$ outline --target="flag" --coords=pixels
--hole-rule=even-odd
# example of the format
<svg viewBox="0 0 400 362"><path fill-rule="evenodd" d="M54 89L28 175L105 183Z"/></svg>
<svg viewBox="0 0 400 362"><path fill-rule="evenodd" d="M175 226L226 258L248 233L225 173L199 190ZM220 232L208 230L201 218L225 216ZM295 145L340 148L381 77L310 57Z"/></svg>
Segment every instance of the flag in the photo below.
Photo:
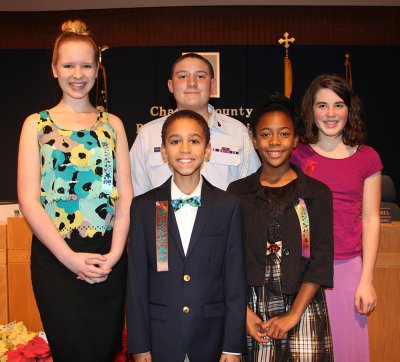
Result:
<svg viewBox="0 0 400 362"><path fill-rule="evenodd" d="M288 56L285 56L284 61L284 95L289 98L291 98L293 87L293 81L292 66L291 61Z"/></svg>
<svg viewBox="0 0 400 362"><path fill-rule="evenodd" d="M344 62L345 68L346 80L352 88L352 73L350 59L350 55L351 54L347 53L345 55L345 64Z"/></svg>

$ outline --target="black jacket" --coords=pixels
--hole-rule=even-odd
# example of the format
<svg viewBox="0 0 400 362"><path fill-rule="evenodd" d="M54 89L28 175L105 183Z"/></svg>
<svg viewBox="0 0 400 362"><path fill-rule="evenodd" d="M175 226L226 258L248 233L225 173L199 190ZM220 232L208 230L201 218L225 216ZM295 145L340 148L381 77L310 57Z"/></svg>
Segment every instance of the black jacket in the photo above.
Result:
<svg viewBox="0 0 400 362"><path fill-rule="evenodd" d="M324 287L333 287L333 224L332 193L326 185L306 175L295 165L290 166L296 171L298 178L295 193L295 197L286 207L281 221L282 239L282 259L281 263L282 281L282 291L286 294L295 294L303 281L320 285ZM264 282L266 259L266 247L267 217L268 213L263 188L260 183L261 168L256 172L245 178L236 181L230 184L227 191L239 197L242 203L246 236L245 240L246 245L247 283L252 286L261 286ZM302 256L302 241L300 223L294 207L300 197L305 200L310 222L310 232L311 250L309 259Z"/></svg>
<svg viewBox="0 0 400 362"><path fill-rule="evenodd" d="M153 360L159 362L183 361L187 352L190 362L218 361L222 351L240 353L245 351L246 315L246 285L242 219L240 200L233 196L213 186L203 178L201 197L201 205L197 213L188 249L185 256L174 212L170 204L171 190L171 177L163 185L134 198L131 207L131 220L128 255L128 283L127 300L128 352L135 353L151 351ZM156 231L156 201L168 201L168 272L157 272Z"/></svg>

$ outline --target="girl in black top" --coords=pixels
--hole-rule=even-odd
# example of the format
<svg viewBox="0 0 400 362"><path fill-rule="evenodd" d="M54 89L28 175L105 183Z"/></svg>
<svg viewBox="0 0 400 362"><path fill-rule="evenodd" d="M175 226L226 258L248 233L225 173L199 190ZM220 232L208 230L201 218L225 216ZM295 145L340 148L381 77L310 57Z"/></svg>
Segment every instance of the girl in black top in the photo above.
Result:
<svg viewBox="0 0 400 362"><path fill-rule="evenodd" d="M294 105L289 99L277 94L256 109L252 121L253 142L262 160L262 166L256 173L230 184L228 191L240 197L243 206L246 237L248 297L247 316L248 350L246 361L333 361L332 343L323 287L333 287L333 253L332 194L326 185L303 174L301 170L290 163L290 154L297 144L301 122Z"/></svg>

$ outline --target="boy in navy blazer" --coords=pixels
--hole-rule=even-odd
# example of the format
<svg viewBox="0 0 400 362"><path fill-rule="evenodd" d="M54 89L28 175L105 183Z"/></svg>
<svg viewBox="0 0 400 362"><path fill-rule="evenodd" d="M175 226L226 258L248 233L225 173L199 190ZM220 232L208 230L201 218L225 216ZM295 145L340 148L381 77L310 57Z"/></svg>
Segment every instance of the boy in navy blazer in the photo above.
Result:
<svg viewBox="0 0 400 362"><path fill-rule="evenodd" d="M162 131L162 156L173 172L173 176L162 185L134 199L132 203L129 248L127 309L128 353L133 353L135 361L172 362L197 362L240 361L240 354L245 351L246 331L246 285L241 207L237 198L213 186L200 175L202 165L210 156L210 132L206 121L202 116L192 111L185 110L173 113L164 123Z"/></svg>

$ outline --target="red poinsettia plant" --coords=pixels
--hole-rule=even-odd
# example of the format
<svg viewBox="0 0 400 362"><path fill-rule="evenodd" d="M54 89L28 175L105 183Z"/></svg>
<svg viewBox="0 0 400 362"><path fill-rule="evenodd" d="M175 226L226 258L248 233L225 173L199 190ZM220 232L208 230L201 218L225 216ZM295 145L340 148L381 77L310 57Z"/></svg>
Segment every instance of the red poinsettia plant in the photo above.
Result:
<svg viewBox="0 0 400 362"><path fill-rule="evenodd" d="M48 345L44 339L38 336L37 335L26 344L18 344L15 349L7 351L6 354L7 358L7 362L52 362L51 352Z"/></svg>
<svg viewBox="0 0 400 362"><path fill-rule="evenodd" d="M124 328L122 332L122 350L115 356L114 361L115 362L126 362L127 360L127 348L126 344L127 340L127 332L125 328Z"/></svg>

